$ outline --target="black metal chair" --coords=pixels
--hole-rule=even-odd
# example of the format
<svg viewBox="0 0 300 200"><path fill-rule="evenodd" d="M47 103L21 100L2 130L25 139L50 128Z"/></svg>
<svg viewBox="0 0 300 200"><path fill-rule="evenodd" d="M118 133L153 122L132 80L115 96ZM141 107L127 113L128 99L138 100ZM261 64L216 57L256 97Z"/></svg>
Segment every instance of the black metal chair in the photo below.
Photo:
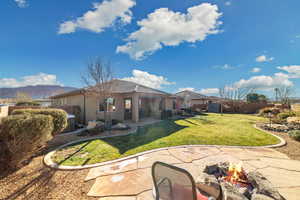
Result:
<svg viewBox="0 0 300 200"><path fill-rule="evenodd" d="M155 162L152 167L152 173L153 181L155 189L155 199L158 200L196 200L201 198L197 198L197 191L195 182L193 178L189 172L185 170L165 163L159 162Z"/></svg>

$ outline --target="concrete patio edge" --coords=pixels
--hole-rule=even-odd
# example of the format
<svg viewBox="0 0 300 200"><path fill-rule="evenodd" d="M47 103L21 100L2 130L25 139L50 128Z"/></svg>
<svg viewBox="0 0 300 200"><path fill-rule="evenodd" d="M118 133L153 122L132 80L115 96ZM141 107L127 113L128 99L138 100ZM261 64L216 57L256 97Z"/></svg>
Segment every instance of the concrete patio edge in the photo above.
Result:
<svg viewBox="0 0 300 200"><path fill-rule="evenodd" d="M112 137L116 137L114 136L100 136L88 138L83 139L67 143L58 147L58 148L46 154L43 160L44 164L49 167L54 169L65 170L76 170L85 169L111 164L122 161L138 157L139 156L147 154L158 151L172 149L177 148L198 147L206 147L227 148L243 148L247 149L252 148L275 148L280 147L286 145L286 141L282 138L268 131L262 129L258 127L254 124L254 128L269 134L279 139L280 141L278 144L261 146L237 146L215 145L186 145L167 147L160 148L142 152L129 156L109 161L98 163L82 166L65 166L59 165L52 160L51 158L55 153L57 151L67 146L81 142L87 141L95 139L100 139ZM127 134L121 136L125 136L131 134L132 134L132 132Z"/></svg>

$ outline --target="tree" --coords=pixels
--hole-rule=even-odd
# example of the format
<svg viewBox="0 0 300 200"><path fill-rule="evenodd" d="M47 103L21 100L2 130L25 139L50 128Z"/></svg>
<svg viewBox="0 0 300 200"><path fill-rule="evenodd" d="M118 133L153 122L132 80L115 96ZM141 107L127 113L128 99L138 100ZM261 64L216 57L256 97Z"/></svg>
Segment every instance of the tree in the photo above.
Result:
<svg viewBox="0 0 300 200"><path fill-rule="evenodd" d="M264 102L268 101L267 100L267 97L265 95L256 93L250 93L246 95L247 102L253 103Z"/></svg>
<svg viewBox="0 0 300 200"><path fill-rule="evenodd" d="M246 97L249 93L254 91L254 89L252 88L241 87L226 85L226 86L219 88L219 96L224 99L230 100L237 101L245 100Z"/></svg>
<svg viewBox="0 0 300 200"><path fill-rule="evenodd" d="M225 101L229 102L231 104L231 108L232 106L234 112L239 112L239 107L240 101L241 101L245 100L247 95L255 89L251 88L239 87L232 85L226 85L223 87L219 88L219 96ZM223 103L221 103L221 111L223 114Z"/></svg>
<svg viewBox="0 0 300 200"><path fill-rule="evenodd" d="M104 111L104 116L105 126L109 128L111 127L111 116L109 112L107 112L110 104L112 86L113 74L111 64L112 63L103 61L100 57L96 57L98 58L92 59L90 60L87 65L86 72L82 77L83 82L86 84L88 93L96 96L98 102L102 101L103 99Z"/></svg>
<svg viewBox="0 0 300 200"><path fill-rule="evenodd" d="M288 86L282 86L284 87L276 88L275 92L276 90L277 92L278 98L279 98L282 104L286 105L290 105L290 99L293 92L292 89L292 87Z"/></svg>

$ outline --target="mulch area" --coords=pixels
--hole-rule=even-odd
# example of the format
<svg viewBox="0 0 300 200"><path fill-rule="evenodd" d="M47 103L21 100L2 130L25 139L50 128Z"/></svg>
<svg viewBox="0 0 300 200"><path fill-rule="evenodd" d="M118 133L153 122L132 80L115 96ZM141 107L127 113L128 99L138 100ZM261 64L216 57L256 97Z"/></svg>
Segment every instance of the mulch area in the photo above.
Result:
<svg viewBox="0 0 300 200"><path fill-rule="evenodd" d="M88 197L87 193L90 189L94 181L90 181L86 182L84 180L87 174L89 169L72 171L64 171L54 170L44 166L42 162L43 156L38 156L32 160L29 164L14 172L6 176L2 174L4 178L0 178L0 199L6 200L15 199L42 200L54 199L56 200L93 199L97 199L92 197Z"/></svg>
<svg viewBox="0 0 300 200"><path fill-rule="evenodd" d="M296 160L300 160L300 142L293 139L289 137L288 133L282 132L271 132L274 134L281 137L285 140L286 140L287 143L288 144L282 147L275 148L275 150L276 150L287 155L288 156L292 159Z"/></svg>

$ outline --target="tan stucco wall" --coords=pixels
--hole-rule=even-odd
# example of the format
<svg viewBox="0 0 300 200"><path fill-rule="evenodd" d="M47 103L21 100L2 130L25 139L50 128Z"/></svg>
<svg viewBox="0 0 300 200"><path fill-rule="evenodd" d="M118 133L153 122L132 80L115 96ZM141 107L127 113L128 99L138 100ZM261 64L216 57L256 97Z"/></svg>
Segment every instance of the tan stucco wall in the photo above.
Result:
<svg viewBox="0 0 300 200"><path fill-rule="evenodd" d="M163 105L163 109L172 110L173 112L177 111L173 109L173 99L168 97L156 94L132 93L127 94L113 94L112 96L115 100L116 111L110 112L111 118L113 119L124 120L124 98L132 98L132 120L137 122L140 118L139 113L139 98L144 97L155 97L151 105L152 113L151 112L152 117L160 118L161 114L161 110L159 110L160 99L165 97L165 104ZM85 116L86 122L99 119L104 119L104 111L99 111L99 105L104 99L94 95L86 95L85 100L86 106L85 111L86 115ZM76 105L81 107L82 113L82 119L84 119L83 113L84 113L84 95L75 95L72 96L56 99L53 100L52 104L61 106L66 105Z"/></svg>
<svg viewBox="0 0 300 200"><path fill-rule="evenodd" d="M190 106L201 104L205 104L208 102L205 100L200 100L192 99L191 102L192 105Z"/></svg>
<svg viewBox="0 0 300 200"><path fill-rule="evenodd" d="M66 105L73 106L80 106L81 111L81 115L80 117L82 121L84 118L84 96L82 95L73 95L75 96L70 96L62 98L57 99L53 99L52 104L54 106L62 106Z"/></svg>

